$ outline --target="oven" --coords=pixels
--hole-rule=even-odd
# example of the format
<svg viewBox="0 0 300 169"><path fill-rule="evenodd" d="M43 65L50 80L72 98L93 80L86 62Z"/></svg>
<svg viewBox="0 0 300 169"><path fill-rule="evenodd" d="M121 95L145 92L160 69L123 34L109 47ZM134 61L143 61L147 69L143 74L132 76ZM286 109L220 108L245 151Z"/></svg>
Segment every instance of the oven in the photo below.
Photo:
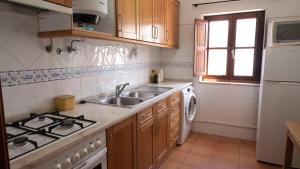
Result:
<svg viewBox="0 0 300 169"><path fill-rule="evenodd" d="M107 148L105 148L103 149L81 163L79 164L75 167L72 169L107 169Z"/></svg>

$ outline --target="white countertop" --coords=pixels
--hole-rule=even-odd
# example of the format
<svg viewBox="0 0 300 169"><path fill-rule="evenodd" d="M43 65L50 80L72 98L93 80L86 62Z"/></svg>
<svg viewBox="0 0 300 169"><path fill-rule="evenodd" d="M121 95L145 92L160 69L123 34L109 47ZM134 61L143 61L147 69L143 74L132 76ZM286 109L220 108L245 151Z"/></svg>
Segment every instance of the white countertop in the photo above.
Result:
<svg viewBox="0 0 300 169"><path fill-rule="evenodd" d="M62 114L75 117L77 116L84 115L86 119L95 121L99 122L94 125L88 128L74 134L62 140L59 140L53 144L40 149L34 152L17 159L10 161L11 169L28 169L32 168L37 165L42 161L50 158L54 156L58 153L62 153L66 150L79 143L84 139L88 137L91 137L98 133L123 120L131 116L152 105L158 101L169 96L173 93L182 89L192 84L192 82L180 81L166 81L158 84L149 84L146 86L172 87L173 89L154 98L144 102L131 108L110 106L90 103L76 105L72 111L62 112Z"/></svg>

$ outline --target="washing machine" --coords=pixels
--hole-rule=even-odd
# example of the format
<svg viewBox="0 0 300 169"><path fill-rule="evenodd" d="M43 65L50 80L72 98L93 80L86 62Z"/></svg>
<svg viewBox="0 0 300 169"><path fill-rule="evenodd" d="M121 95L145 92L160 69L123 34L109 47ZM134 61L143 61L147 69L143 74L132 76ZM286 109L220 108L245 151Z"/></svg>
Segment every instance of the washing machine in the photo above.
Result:
<svg viewBox="0 0 300 169"><path fill-rule="evenodd" d="M194 92L194 88L192 86L188 86L181 91L182 92L181 96L183 101L182 100L181 123L181 128L179 138L177 143L178 145L182 145L185 141L189 135L191 131L192 127L192 122L195 116L196 112L196 105L197 101L196 100L196 96Z"/></svg>

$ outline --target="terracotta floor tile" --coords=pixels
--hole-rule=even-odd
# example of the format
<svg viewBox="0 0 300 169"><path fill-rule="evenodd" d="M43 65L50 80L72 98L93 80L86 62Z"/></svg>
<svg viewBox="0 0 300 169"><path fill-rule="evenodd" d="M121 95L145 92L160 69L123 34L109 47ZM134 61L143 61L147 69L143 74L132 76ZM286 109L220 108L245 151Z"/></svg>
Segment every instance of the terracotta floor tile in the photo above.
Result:
<svg viewBox="0 0 300 169"><path fill-rule="evenodd" d="M180 165L179 163L173 162L168 160L164 162L160 168L161 169L179 169Z"/></svg>
<svg viewBox="0 0 300 169"><path fill-rule="evenodd" d="M213 161L212 165L212 169L238 169L238 159L232 160L233 159L221 158L215 158Z"/></svg>
<svg viewBox="0 0 300 169"><path fill-rule="evenodd" d="M168 159L169 161L178 162L180 163L181 162L185 159L188 154L188 153L181 151L175 150L169 155Z"/></svg>
<svg viewBox="0 0 300 169"><path fill-rule="evenodd" d="M183 164L191 167L203 169L211 169L212 165L212 158L211 156L203 155L194 155L188 154L183 162Z"/></svg>
<svg viewBox="0 0 300 169"><path fill-rule="evenodd" d="M196 145L197 144L193 145L190 151L189 152L190 154L199 155L210 155L208 156L214 155L212 154L216 151L215 148L206 146Z"/></svg>
<svg viewBox="0 0 300 169"><path fill-rule="evenodd" d="M280 169L281 167L271 165L264 163L258 162L256 159L256 146L255 142L251 141L242 140L223 137L192 132L184 145L177 147L169 156L167 160L160 169Z"/></svg>
<svg viewBox="0 0 300 169"><path fill-rule="evenodd" d="M195 144L197 142L198 138L200 135L200 134L192 132L188 138L187 137L186 143L190 143Z"/></svg>
<svg viewBox="0 0 300 169"><path fill-rule="evenodd" d="M190 152L190 151L194 145L194 144L186 142L186 143L183 144L183 145L176 147L176 150L186 152Z"/></svg>

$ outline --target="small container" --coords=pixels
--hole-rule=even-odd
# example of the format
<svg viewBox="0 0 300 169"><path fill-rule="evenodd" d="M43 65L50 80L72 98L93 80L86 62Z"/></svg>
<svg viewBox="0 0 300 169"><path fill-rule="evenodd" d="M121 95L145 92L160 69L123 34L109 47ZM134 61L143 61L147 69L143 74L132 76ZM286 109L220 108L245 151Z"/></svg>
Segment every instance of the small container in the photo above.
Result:
<svg viewBox="0 0 300 169"><path fill-rule="evenodd" d="M60 111L66 111L74 109L75 103L75 96L69 95L61 95L63 96L56 97L55 100L56 109Z"/></svg>

